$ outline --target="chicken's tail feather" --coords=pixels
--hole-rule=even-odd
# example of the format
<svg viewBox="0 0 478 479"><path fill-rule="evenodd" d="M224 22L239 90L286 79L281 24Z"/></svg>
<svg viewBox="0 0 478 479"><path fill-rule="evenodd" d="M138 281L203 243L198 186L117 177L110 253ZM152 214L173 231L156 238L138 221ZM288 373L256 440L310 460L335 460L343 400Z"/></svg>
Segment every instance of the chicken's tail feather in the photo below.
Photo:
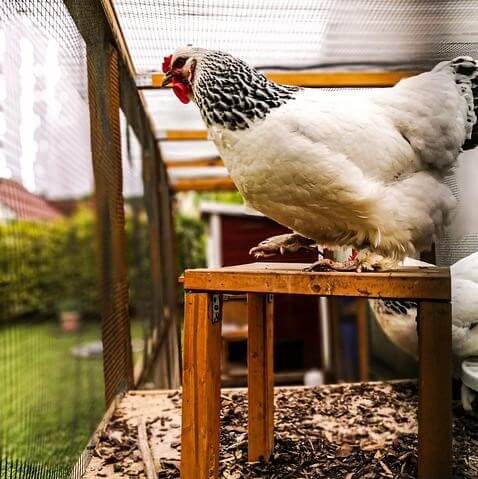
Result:
<svg viewBox="0 0 478 479"><path fill-rule="evenodd" d="M434 68L439 69L445 67L449 67L453 69L455 73L455 81L462 94L467 100L469 109L467 119L467 137L462 147L465 150L469 150L478 146L478 61L468 56L461 56L450 61L441 63Z"/></svg>

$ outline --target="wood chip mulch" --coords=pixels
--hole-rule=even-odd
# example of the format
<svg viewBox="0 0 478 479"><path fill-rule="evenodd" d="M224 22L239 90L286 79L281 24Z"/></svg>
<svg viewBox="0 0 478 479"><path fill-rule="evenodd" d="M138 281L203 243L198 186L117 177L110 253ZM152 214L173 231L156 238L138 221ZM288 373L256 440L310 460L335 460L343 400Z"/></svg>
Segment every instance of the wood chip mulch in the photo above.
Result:
<svg viewBox="0 0 478 479"><path fill-rule="evenodd" d="M275 397L275 447L270 462L247 463L247 395L244 391L236 392L230 391L222 394L220 477L224 479L252 478L257 479L305 479L414 478L417 474L417 428L416 424L417 388L414 382L398 382L324 386L319 388L284 388L277 391ZM96 467L95 476L86 474L85 478L96 477L145 478L137 443L137 415L141 412L140 393L136 393L127 399L135 406L129 405L114 416L95 449ZM154 407L149 408L146 422L150 444L157 461L158 479L179 479L180 429L180 393L170 393L169 400L172 406L153 418ZM464 414L457 404L454 410L454 478L478 478L478 419Z"/></svg>

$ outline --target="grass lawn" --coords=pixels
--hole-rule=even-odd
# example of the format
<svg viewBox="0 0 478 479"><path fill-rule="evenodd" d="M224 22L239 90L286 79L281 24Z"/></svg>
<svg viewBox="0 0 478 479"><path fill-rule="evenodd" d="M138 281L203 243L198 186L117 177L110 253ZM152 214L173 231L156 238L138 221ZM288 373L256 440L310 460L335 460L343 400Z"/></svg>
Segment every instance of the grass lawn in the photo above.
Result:
<svg viewBox="0 0 478 479"><path fill-rule="evenodd" d="M73 346L100 338L100 322L84 322L79 333L62 333L56 321L44 321L36 323L20 323L0 329L0 478L21 477L51 477L59 478L68 477L69 472L83 450L91 434L95 429L104 412L104 392L102 362L101 358L80 359L73 357L70 351ZM133 323L133 336L141 338L141 324ZM8 472L12 466L17 472Z"/></svg>

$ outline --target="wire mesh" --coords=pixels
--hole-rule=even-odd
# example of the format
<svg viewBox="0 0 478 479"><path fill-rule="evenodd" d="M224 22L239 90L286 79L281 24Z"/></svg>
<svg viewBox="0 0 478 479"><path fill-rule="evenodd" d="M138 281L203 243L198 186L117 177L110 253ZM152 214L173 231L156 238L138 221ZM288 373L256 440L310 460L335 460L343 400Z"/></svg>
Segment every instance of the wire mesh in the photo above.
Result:
<svg viewBox="0 0 478 479"><path fill-rule="evenodd" d="M147 364L152 351L152 344L148 339L153 336L156 325L154 314L152 277L151 266L149 222L144 194L142 158L143 153L141 145L123 113L121 111L121 135L122 153L123 187L125 202L126 241L126 250L128 277L130 296L130 320L132 345L135 369L140 371Z"/></svg>
<svg viewBox="0 0 478 479"><path fill-rule="evenodd" d="M125 222L122 183L121 147L120 140L120 106L118 53L111 45L100 45L88 50L89 103L91 112L92 138L92 152L95 181L95 198L98 227L99 249L98 253L99 269L99 284L101 295L103 354L106 402L108 406L117 395L126 391L133 386L130 332L128 306L128 287L126 271L125 246Z"/></svg>
<svg viewBox="0 0 478 479"><path fill-rule="evenodd" d="M62 2L57 0L42 2L5 1L0 7L0 385L0 478L33 478L68 477L104 411L104 392L101 353L101 329L97 300L95 248L95 222L91 199L93 191L86 69L86 46Z"/></svg>
<svg viewBox="0 0 478 479"><path fill-rule="evenodd" d="M126 118L122 114L123 162L123 173L127 243L127 264L130 295L131 329L135 359L135 375L137 380L139 375L149 386L171 388L179 385L178 356L178 346L174 336L177 332L175 305L177 299L175 288L168 287L175 284L170 280L175 277L170 218L169 191L165 170L160 168L160 162L154 161L155 155L142 148L133 130L128 124ZM162 373L157 375L154 366L161 362ZM161 357L157 357L158 349L162 349Z"/></svg>
<svg viewBox="0 0 478 479"><path fill-rule="evenodd" d="M474 2L428 1L424 0L384 2L377 0L324 0L320 1L302 0L294 2L270 0L258 2L251 0L169 0L158 2L151 0L113 0L136 69L139 74L159 70L164 56L170 54L179 46L190 44L206 48L224 50L240 57L254 66L269 67L302 68L332 65L384 65L391 66L415 64L429 66L441 59L469 53L477 46L476 32L478 13Z"/></svg>
<svg viewBox="0 0 478 479"><path fill-rule="evenodd" d="M0 384L0 478L80 477L92 451L84 450L105 409L115 397L133 386L130 314L141 319L141 329L132 323L133 336L142 329L135 344L152 358L159 325L176 340L173 322L164 319L175 306L162 307L174 291L174 277L160 270L164 256L172 254L167 245L159 252L160 230L170 222L169 197L165 170L158 171L159 153L133 80L114 44L114 36L101 6L97 1L49 0L44 2L8 1L0 4ZM177 343L167 340L165 386L177 386ZM124 127L121 139L120 105L132 127ZM159 210L161 187L166 193L166 211Z"/></svg>
<svg viewBox="0 0 478 479"><path fill-rule="evenodd" d="M114 0L114 5L141 83L149 72L159 71L163 56L171 53L178 47L186 44L227 51L260 68L297 69L340 68L394 69L401 68L430 68L440 61L463 55L478 56L478 10L473 2L428 1L422 0L385 2L369 0L352 1L338 0L311 1L303 0L297 2L277 1L254 2L250 0L196 0L159 2L138 0ZM478 230L475 211L466 206L476 203L476 197L469 198L474 188L469 180L478 174L472 160L460 159L457 170L445 180L461 203L459 210L460 222L456 222L441 235L436 244L436 258L439 265L448 265L478 249ZM158 127L156 133L160 138L165 129L196 130L205 128L196 110L190 106L180 105L170 92L145 91L147 105ZM194 153L188 145L183 144L178 147L182 156L194 157ZM344 89L337 89L337 94L344 94Z"/></svg>

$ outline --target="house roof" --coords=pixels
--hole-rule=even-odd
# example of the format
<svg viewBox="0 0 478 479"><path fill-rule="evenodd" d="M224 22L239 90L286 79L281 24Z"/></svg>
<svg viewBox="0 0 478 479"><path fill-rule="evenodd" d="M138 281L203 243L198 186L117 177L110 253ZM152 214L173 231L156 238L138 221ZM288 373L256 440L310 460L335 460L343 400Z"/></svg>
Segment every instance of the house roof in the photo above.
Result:
<svg viewBox="0 0 478 479"><path fill-rule="evenodd" d="M63 217L62 213L51 205L44 199L28 191L19 183L10 179L0 178L0 205L14 213L15 218L27 220L51 220Z"/></svg>

